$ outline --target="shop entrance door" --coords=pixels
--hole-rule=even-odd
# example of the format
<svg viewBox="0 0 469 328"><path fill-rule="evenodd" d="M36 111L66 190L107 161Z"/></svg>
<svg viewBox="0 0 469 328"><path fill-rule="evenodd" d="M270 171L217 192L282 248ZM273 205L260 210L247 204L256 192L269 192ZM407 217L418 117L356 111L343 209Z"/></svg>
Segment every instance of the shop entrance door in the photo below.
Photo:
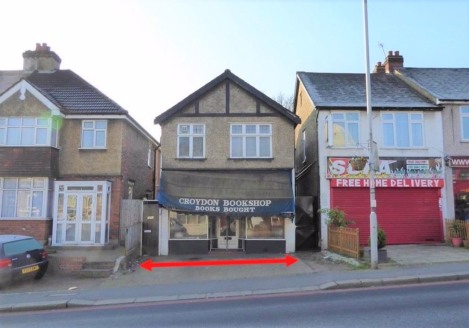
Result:
<svg viewBox="0 0 469 328"><path fill-rule="evenodd" d="M224 216L217 219L217 229L218 249L238 249L239 229L239 225L237 220L228 216Z"/></svg>

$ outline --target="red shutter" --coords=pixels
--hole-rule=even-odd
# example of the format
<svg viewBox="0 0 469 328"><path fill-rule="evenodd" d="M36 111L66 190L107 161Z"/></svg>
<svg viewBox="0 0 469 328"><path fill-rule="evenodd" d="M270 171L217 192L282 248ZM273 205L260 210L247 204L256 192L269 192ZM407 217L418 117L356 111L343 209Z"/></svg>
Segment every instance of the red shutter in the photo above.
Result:
<svg viewBox="0 0 469 328"><path fill-rule="evenodd" d="M439 242L443 240L442 225L439 204L440 190L436 188L377 188L376 193L378 225L386 231L388 244L415 244L431 242ZM360 245L368 245L369 233L370 197L368 188L331 188L331 207L336 207L345 211L348 219L355 222L352 226L360 228Z"/></svg>

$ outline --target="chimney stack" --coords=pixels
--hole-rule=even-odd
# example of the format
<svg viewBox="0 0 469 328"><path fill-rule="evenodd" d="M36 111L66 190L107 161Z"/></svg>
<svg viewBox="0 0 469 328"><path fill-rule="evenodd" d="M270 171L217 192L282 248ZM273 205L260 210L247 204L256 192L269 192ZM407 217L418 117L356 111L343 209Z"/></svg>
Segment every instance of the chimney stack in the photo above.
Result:
<svg viewBox="0 0 469 328"><path fill-rule="evenodd" d="M373 73L385 73L385 67L386 66L382 65L382 62L378 62L375 66L374 71L373 69Z"/></svg>
<svg viewBox="0 0 469 328"><path fill-rule="evenodd" d="M404 68L404 58L399 53L399 51L395 51L393 55L393 51L389 51L384 63L385 71L385 73L393 73L395 69L400 69Z"/></svg>
<svg viewBox="0 0 469 328"><path fill-rule="evenodd" d="M23 70L31 72L36 70L42 72L52 72L60 69L61 59L55 52L51 51L49 46L45 43L39 44L38 42L36 45L36 49L33 51L30 50L23 53L24 62L23 63Z"/></svg>

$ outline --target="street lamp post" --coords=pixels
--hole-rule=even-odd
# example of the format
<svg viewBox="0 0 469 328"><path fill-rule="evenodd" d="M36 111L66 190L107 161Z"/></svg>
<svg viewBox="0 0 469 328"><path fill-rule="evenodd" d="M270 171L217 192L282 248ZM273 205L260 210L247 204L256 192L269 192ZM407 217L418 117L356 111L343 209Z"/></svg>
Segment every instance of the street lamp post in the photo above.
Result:
<svg viewBox="0 0 469 328"><path fill-rule="evenodd" d="M370 203L370 263L372 269L378 269L377 225L376 206L377 208L375 189L375 171L378 165L378 161L377 150L373 141L372 122L371 90L369 55L368 28L367 9L367 0L363 0L364 27L365 41L366 90L366 99L367 115L369 131L369 161L368 159L369 167Z"/></svg>

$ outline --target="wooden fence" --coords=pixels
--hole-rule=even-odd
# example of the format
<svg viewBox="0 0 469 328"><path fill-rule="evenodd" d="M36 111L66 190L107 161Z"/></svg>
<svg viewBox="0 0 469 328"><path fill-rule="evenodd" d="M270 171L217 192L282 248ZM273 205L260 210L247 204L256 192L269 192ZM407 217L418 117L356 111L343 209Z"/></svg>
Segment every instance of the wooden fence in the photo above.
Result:
<svg viewBox="0 0 469 328"><path fill-rule="evenodd" d="M358 259L360 255L359 238L359 228L334 227L328 226L328 249L335 252L345 255L357 258Z"/></svg>
<svg viewBox="0 0 469 328"><path fill-rule="evenodd" d="M136 256L141 255L142 247L142 232L143 210L143 200L122 200L121 205L121 211L120 238L125 241L125 256Z"/></svg>
<svg viewBox="0 0 469 328"><path fill-rule="evenodd" d="M453 225L456 225L458 230L460 233L460 237L464 240L469 239L469 221L455 220L450 220L446 219L445 222L445 233L446 231L445 238L446 242L450 243L453 236L452 229Z"/></svg>

